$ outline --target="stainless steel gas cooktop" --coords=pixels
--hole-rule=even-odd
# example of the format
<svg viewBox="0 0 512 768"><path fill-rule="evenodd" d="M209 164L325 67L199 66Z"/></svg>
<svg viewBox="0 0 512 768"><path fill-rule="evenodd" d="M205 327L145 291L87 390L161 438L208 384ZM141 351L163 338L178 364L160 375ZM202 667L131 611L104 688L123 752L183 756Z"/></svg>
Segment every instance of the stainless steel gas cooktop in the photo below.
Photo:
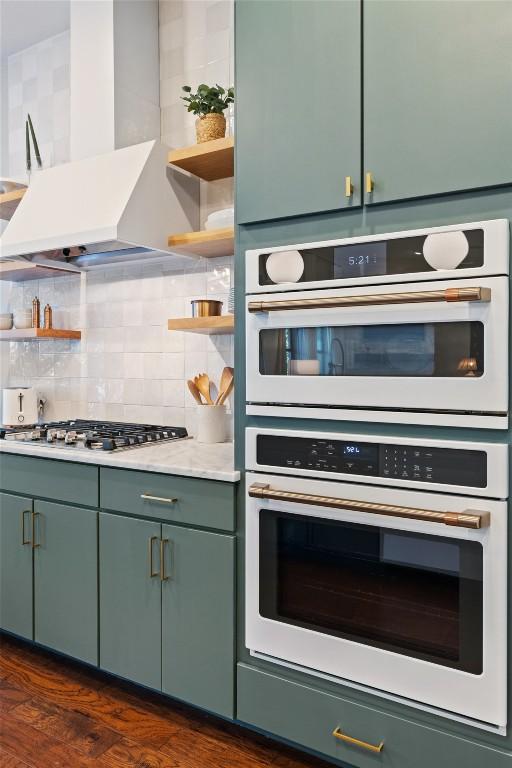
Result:
<svg viewBox="0 0 512 768"><path fill-rule="evenodd" d="M188 438L188 434L186 429L182 427L163 426L77 419L78 420L51 422L30 427L7 427L0 430L0 439L43 445L47 447L112 451L143 446L154 443Z"/></svg>

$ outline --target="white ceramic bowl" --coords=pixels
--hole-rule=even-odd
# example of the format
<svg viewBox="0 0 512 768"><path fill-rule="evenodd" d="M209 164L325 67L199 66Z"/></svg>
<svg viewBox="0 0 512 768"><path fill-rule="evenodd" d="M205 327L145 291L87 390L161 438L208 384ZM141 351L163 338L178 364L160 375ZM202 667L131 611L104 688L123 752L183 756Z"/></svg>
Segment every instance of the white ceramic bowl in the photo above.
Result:
<svg viewBox="0 0 512 768"><path fill-rule="evenodd" d="M12 313L2 313L0 316L0 330L8 330L12 329L13 325L13 317Z"/></svg>
<svg viewBox="0 0 512 768"><path fill-rule="evenodd" d="M15 328L20 329L27 329L32 327L32 310L19 310L14 312L13 320Z"/></svg>

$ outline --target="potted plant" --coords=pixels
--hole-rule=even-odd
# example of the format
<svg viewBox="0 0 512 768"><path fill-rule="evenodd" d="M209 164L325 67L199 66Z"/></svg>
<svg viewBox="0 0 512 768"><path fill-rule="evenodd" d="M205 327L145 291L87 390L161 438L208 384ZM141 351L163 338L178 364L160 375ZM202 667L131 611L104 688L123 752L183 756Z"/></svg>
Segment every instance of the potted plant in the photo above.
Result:
<svg viewBox="0 0 512 768"><path fill-rule="evenodd" d="M192 87L183 85L183 91L188 95L180 97L188 104L188 111L199 117L196 121L196 130L197 144L224 137L226 129L226 120L223 113L234 100L234 87L225 89L218 85L212 86L202 84L197 87L196 93L192 93Z"/></svg>

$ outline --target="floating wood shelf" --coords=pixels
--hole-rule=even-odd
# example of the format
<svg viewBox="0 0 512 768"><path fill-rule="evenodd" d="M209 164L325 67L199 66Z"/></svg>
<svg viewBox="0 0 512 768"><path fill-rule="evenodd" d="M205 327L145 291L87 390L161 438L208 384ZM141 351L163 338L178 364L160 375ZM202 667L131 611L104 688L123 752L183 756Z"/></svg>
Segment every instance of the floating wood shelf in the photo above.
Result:
<svg viewBox="0 0 512 768"><path fill-rule="evenodd" d="M175 254L212 258L234 254L234 227L225 228L184 233L173 235L168 238L168 245Z"/></svg>
<svg viewBox="0 0 512 768"><path fill-rule="evenodd" d="M17 189L10 192L0 194L0 219L6 220L10 220L24 195L27 191L25 187L21 189Z"/></svg>
<svg viewBox="0 0 512 768"><path fill-rule="evenodd" d="M81 331L61 329L29 328L27 329L22 329L0 330L0 341L22 341L48 339L70 339L77 340L81 339Z"/></svg>
<svg viewBox="0 0 512 768"><path fill-rule="evenodd" d="M212 334L228 334L234 332L234 315L222 315L224 316L208 317L180 318L168 320L168 330L178 330L198 333L211 335Z"/></svg>
<svg viewBox="0 0 512 768"><path fill-rule="evenodd" d="M204 180L211 181L234 176L234 137L226 137L179 149L173 150L169 153L168 160L169 164L180 168Z"/></svg>

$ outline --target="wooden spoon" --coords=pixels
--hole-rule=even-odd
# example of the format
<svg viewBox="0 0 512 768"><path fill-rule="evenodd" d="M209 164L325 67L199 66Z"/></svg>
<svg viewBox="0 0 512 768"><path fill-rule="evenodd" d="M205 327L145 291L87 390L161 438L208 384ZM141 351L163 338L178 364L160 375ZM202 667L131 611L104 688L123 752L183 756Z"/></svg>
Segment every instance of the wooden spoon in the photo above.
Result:
<svg viewBox="0 0 512 768"><path fill-rule="evenodd" d="M195 383L191 380L187 380L187 383L189 390L196 401L197 403L202 405L204 404L199 391Z"/></svg>
<svg viewBox="0 0 512 768"><path fill-rule="evenodd" d="M194 378L194 383L199 391L205 399L208 405L214 405L210 395L210 381L208 376L206 373L202 373Z"/></svg>
<svg viewBox="0 0 512 768"><path fill-rule="evenodd" d="M234 372L232 368L225 368L224 371L227 371L225 378L224 373L222 378L224 381L220 394L216 401L216 405L223 405L227 399L230 395L234 387Z"/></svg>
<svg viewBox="0 0 512 768"><path fill-rule="evenodd" d="M224 393L229 387L233 379L234 372L232 367L225 366L222 372L218 390L218 395L215 401L215 405L222 404L221 399Z"/></svg>

